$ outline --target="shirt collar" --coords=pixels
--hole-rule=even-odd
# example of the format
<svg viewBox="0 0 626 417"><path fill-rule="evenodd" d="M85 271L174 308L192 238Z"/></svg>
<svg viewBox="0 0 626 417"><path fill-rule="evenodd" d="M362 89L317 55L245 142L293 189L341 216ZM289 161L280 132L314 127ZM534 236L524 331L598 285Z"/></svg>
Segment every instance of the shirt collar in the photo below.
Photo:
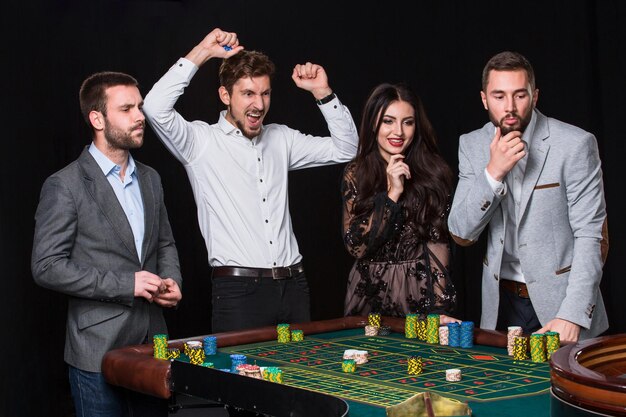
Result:
<svg viewBox="0 0 626 417"><path fill-rule="evenodd" d="M220 116L218 121L218 125L221 130L227 135L231 136L238 139L242 141L242 143L249 144L250 142L255 143L259 141L265 128L263 125L261 128L261 133L252 139L249 139L243 135L239 128L235 126L229 121L226 118L226 110L220 111Z"/></svg>
<svg viewBox="0 0 626 417"><path fill-rule="evenodd" d="M97 148L93 142L89 146L89 151L91 155L92 155L105 176L107 176L112 173L117 173L119 176L119 171L121 167L113 162ZM126 174L129 177L136 173L135 172L136 166L133 158L129 152Z"/></svg>

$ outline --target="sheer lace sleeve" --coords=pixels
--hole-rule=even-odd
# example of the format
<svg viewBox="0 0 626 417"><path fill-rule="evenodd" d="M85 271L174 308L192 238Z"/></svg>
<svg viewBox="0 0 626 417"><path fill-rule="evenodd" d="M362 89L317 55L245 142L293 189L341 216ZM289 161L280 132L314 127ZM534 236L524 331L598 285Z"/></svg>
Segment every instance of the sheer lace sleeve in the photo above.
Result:
<svg viewBox="0 0 626 417"><path fill-rule="evenodd" d="M431 313L445 314L449 315L456 310L456 305L457 301L456 292L453 282L450 276L450 269L451 255L449 246L447 242L435 242L431 241L426 244L427 257L429 257L427 264L429 265L432 285L432 306L430 310Z"/></svg>
<svg viewBox="0 0 626 417"><path fill-rule="evenodd" d="M377 250L399 230L402 222L402 213L401 206L389 198L385 192L378 193L374 196L371 208L358 216L354 214L354 205L358 192L354 176L355 164L351 163L345 168L342 184L343 212L343 231L344 243L349 253L358 259L375 254Z"/></svg>

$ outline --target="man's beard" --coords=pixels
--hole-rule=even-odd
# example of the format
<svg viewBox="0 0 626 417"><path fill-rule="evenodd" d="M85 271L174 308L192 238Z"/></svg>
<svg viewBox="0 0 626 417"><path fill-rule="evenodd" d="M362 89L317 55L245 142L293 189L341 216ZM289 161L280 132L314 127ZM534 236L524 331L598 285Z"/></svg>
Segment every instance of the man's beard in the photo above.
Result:
<svg viewBox="0 0 626 417"><path fill-rule="evenodd" d="M524 117L520 117L517 112L512 112L508 113L500 120L496 120L490 111L489 113L489 117L493 124L501 129L501 135L505 135L513 131L518 131L523 133L529 124L531 120L532 116L533 108L530 108L528 112ZM512 116L518 119L517 123L511 126L504 123L504 120L511 117Z"/></svg>
<svg viewBox="0 0 626 417"><path fill-rule="evenodd" d="M237 119L234 119L236 125L240 130L242 132L243 136L251 140L253 139L258 135L246 129L244 123Z"/></svg>
<svg viewBox="0 0 626 417"><path fill-rule="evenodd" d="M145 123L139 123L135 125L128 131L123 131L114 127L108 122L105 124L104 135L110 148L124 150L128 150L140 148L143 143L143 132L135 138L133 138L134 130L140 127L145 127Z"/></svg>
<svg viewBox="0 0 626 417"><path fill-rule="evenodd" d="M241 132L243 136L250 140L254 139L254 138L260 134L261 129L255 130L254 131L246 128L244 120L246 116L245 111L241 119L237 118L233 112L232 112L230 106L227 110L227 113L232 121ZM264 112L260 112L260 113L263 118Z"/></svg>

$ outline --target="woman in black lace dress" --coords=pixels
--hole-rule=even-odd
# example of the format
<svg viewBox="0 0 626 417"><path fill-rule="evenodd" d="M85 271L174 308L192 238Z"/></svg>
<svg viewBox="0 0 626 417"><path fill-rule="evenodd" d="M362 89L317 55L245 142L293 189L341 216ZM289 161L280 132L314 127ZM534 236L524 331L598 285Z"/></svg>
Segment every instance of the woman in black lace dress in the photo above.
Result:
<svg viewBox="0 0 626 417"><path fill-rule="evenodd" d="M441 322L458 321L447 316L452 313L456 302L456 293L449 274L450 254L447 225L447 216L452 190L452 171L439 154L433 129L417 96L404 85L381 84L374 89L365 104L361 123L359 144L356 158L346 166L342 182L344 242L349 252L356 260L349 277L345 302L345 315L366 315L373 311L389 316L404 316L409 313L438 313L444 315Z"/></svg>

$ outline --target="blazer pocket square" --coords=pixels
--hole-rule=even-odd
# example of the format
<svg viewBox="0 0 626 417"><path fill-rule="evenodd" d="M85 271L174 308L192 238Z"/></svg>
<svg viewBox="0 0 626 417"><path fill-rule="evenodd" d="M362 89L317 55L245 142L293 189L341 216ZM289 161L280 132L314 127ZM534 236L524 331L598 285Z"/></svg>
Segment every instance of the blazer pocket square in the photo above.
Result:
<svg viewBox="0 0 626 417"><path fill-rule="evenodd" d="M560 185L560 183L549 183L547 184L540 184L535 186L534 188L535 190L551 188L559 187Z"/></svg>

